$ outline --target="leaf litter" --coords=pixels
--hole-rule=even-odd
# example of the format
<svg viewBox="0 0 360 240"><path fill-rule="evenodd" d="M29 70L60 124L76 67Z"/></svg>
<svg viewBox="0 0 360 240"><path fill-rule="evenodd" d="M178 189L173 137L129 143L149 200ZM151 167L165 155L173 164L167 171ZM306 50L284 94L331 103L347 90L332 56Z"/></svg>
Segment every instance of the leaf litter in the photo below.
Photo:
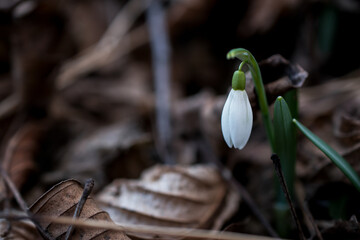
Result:
<svg viewBox="0 0 360 240"><path fill-rule="evenodd" d="M89 221L97 214L106 222L145 224L154 228L163 226L217 229L224 229L231 224L233 231L255 234L256 240L267 234L262 224L255 219L241 196L224 181L212 166L195 164L209 162L198 146L209 146L208 151L228 168L237 180L245 186L269 222L274 221L271 206L273 173L269 157L271 153L264 136L253 86L248 83L250 101L255 114L253 134L247 147L241 152L229 150L224 143L220 129L220 116L232 72L237 67L235 62L225 62L225 53L238 44L254 49L256 59L263 60L260 65L270 103L292 88L306 87L298 89L301 120L343 155L359 174L359 122L358 105L359 73L339 78L357 66L347 60L348 69L340 64L333 66L330 59L345 59L348 46L355 57L357 49L350 41L358 41L342 32L334 43L343 51L323 52L317 44L317 34L322 27L319 15L335 8L342 25L352 25L345 20L356 18L356 14L343 18L349 9L357 12L358 6L350 1L336 2L330 7L324 2L304 2L290 0L241 2L236 3L217 1L171 1L165 4L167 26L172 47L171 120L174 135L171 140L171 147L178 165L172 167L155 164L161 163L155 128L155 105L147 23L143 16L148 7L136 1L117 2L113 0L58 4L54 1L4 1L0 6L1 23L0 40L0 110L2 166L28 202L32 202L48 188L59 182L34 205L55 217L72 216L84 188L76 181L67 179L77 178L81 183L90 177L95 179L94 195L88 199L80 217ZM313 216L325 239L357 236L358 197L342 174L316 149L304 139L300 137L298 148L297 173L303 191L304 209L310 204L307 219ZM1 222L1 233L10 238L29 239L38 238L31 223L9 219ZM159 235L133 231L128 237L121 233L77 226L73 237L84 234L89 240L107 236L113 239L154 238ZM0 189L2 213L5 217L13 213L12 193L2 183ZM43 227L60 238L64 237L69 223L67 219L66 225L42 221ZM335 70L339 72L334 80L328 82ZM333 198L332 189L337 189L339 198ZM335 223L336 213L343 220ZM306 224L311 234L311 224L309 220ZM340 211L336 212L332 206L339 206ZM296 63L306 66L306 71ZM223 16L238 16L231 19ZM353 7L344 8L347 3Z"/></svg>
<svg viewBox="0 0 360 240"><path fill-rule="evenodd" d="M62 216L73 216L77 204L81 197L83 190L79 182L72 180L67 180L54 186L37 200L30 208L30 211L35 215L53 216L57 217ZM124 233L118 232L113 232L106 229L88 229L76 228L71 238L78 239L129 239ZM111 222L111 218L109 217L108 213L98 208L94 200L91 197L87 199L79 218L83 219L102 220ZM60 224L44 221L40 221L41 226L56 239L64 239L69 225Z"/></svg>

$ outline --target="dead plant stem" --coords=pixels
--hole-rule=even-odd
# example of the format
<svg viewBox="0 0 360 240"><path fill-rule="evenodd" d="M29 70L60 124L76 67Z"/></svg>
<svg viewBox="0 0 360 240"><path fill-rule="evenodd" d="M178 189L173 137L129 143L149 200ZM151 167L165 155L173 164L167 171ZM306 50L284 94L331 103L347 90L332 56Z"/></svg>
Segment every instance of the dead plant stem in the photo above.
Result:
<svg viewBox="0 0 360 240"><path fill-rule="evenodd" d="M272 154L271 158L273 162L275 169L275 171L279 179L280 184L287 200L290 207L291 212L297 228L298 230L299 235L300 239L305 240L306 240L300 223L298 218L292 201L289 193L281 167L280 159L277 154Z"/></svg>
<svg viewBox="0 0 360 240"><path fill-rule="evenodd" d="M85 184L84 188L83 193L76 207L73 217L73 219L75 219L79 218L80 215L87 199L91 193L94 186L94 180L92 179L88 179ZM65 240L69 240L74 230L74 225L70 225L66 233Z"/></svg>
<svg viewBox="0 0 360 240"><path fill-rule="evenodd" d="M194 229L184 228L163 227L143 225L134 224L118 225L112 222L100 220L82 219L73 219L72 217L54 216L40 216L38 215L33 217L38 220L45 221L53 223L62 224L70 224L79 227L85 227L89 228L96 229L100 228L110 230L125 232L128 234L134 233L141 234L155 234L161 236L183 237L192 238L207 239L230 240L275 240L275 238L270 237L253 235L237 233L227 232L223 232L211 230ZM7 216L2 214L0 218L5 218L15 220L30 218L27 216L19 216L11 215ZM280 240L282 239L276 238L276 240Z"/></svg>
<svg viewBox="0 0 360 240"><path fill-rule="evenodd" d="M171 140L172 136L170 120L170 78L171 74L170 69L170 47L169 40L165 18L165 12L161 3L161 1L155 0L145 0L145 2L151 2L147 11L147 20L150 38L150 43L152 55L153 74L155 86L156 102L156 127L159 151L161 157L165 163L170 164L174 163L172 156L171 145Z"/></svg>

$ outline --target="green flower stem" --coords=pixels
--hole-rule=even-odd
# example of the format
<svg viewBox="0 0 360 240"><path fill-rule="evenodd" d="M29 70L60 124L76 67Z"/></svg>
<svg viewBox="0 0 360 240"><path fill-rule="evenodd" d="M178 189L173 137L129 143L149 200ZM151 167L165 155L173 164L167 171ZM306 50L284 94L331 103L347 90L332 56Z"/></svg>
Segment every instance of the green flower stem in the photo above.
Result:
<svg viewBox="0 0 360 240"><path fill-rule="evenodd" d="M270 118L268 104L260 70L256 60L252 54L248 50L241 48L230 50L227 55L227 59L232 59L236 57L247 64L251 72L255 87L258 96L259 104L267 134L271 147L272 151L275 152L274 129Z"/></svg>
<svg viewBox="0 0 360 240"><path fill-rule="evenodd" d="M346 160L341 156L332 148L326 143L307 128L295 119L293 119L293 122L298 129L316 146L342 171L345 175L356 188L359 192L360 190L360 179L356 172Z"/></svg>
<svg viewBox="0 0 360 240"><path fill-rule="evenodd" d="M243 61L242 61L239 66L239 69L237 70L242 71L242 69L243 65L247 62Z"/></svg>

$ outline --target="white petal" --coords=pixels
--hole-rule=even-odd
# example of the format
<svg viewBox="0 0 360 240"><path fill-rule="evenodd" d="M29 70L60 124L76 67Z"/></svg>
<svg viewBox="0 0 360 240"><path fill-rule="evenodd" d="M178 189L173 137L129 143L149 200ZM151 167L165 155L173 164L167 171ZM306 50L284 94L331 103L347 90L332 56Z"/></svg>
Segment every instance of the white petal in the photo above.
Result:
<svg viewBox="0 0 360 240"><path fill-rule="evenodd" d="M241 90L235 90L232 98L232 102L230 104L230 112L229 119L231 140L236 148L241 149L245 146L250 136L251 130L252 130L253 118L251 106L246 92Z"/></svg>
<svg viewBox="0 0 360 240"><path fill-rule="evenodd" d="M234 92L234 91L232 88L227 99L223 108L221 119L221 125L223 136L228 146L231 148L233 145L231 138L230 131L230 124L229 126L230 120L229 118L230 114L230 104L231 104Z"/></svg>

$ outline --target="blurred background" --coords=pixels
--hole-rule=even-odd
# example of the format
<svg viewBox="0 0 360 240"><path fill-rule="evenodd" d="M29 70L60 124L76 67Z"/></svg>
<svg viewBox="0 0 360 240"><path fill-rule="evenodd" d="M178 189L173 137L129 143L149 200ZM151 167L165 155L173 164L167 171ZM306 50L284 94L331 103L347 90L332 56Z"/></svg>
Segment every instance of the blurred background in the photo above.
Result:
<svg viewBox="0 0 360 240"><path fill-rule="evenodd" d="M347 150L356 145L360 138L342 143L331 133L339 126L337 121L332 126L333 111L342 103L357 95L360 46L360 36L357 32L360 21L360 2L353 0L256 0L249 1L187 0L152 1L148 0L78 0L0 0L0 130L2 165L30 201L58 181L69 178L75 178L82 181L89 177L95 178L96 189L100 189L115 178L136 178L146 168L159 163L175 163L184 164L205 163L214 158L224 163L249 190L264 209L270 209L271 193L265 194L271 185L272 169L269 159L270 151L263 129L256 114L257 106L254 93L251 101L254 112L254 133L244 151L229 150L222 139L220 121L222 107L230 87L232 74L240 62L226 59L226 53L233 48L247 48L259 62L279 53L284 64L298 67L297 73L308 72L304 86L310 90L299 95L305 99L299 114L305 123L318 127L318 133L341 150ZM299 161L298 174L303 183L316 184L305 191L311 199L327 178L342 182L344 178L337 172L320 172L323 166L319 163L309 163L311 159L325 159L316 151L306 144ZM291 77L288 72L274 67L277 63L264 61L263 81L268 85L286 76ZM268 89L270 102L291 88L274 85L280 89ZM343 86L343 76L350 76L356 80L342 92L338 92ZM348 112L351 117L360 115L356 102ZM335 85L319 88L314 87L335 81ZM265 231L255 225L253 232L260 233ZM241 216L249 214L245 209Z"/></svg>

